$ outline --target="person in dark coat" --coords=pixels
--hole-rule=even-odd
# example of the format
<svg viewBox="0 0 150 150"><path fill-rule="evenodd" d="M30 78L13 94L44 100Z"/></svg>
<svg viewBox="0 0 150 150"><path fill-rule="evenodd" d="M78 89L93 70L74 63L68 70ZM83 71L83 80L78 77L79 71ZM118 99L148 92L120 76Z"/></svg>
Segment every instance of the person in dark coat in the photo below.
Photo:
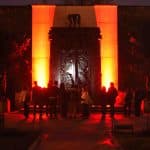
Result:
<svg viewBox="0 0 150 150"><path fill-rule="evenodd" d="M106 106L108 102L107 103L108 99L107 101L108 96L107 95L106 88L104 85L101 89L100 94L100 98L102 110L102 115L105 116L106 112Z"/></svg>
<svg viewBox="0 0 150 150"><path fill-rule="evenodd" d="M24 115L26 119L28 118L30 109L29 107L30 105L30 100L31 96L30 98L31 94L30 96L30 90L28 89L26 93L25 99L24 102Z"/></svg>
<svg viewBox="0 0 150 150"><path fill-rule="evenodd" d="M108 89L108 101L110 105L111 111L111 116L113 117L115 112L114 107L117 95L118 95L118 92L116 88L115 87L113 81L112 83L111 81L110 86Z"/></svg>
<svg viewBox="0 0 150 150"><path fill-rule="evenodd" d="M41 88L38 84L37 81L34 81L34 85L32 89L32 100L34 107L34 111L33 109L34 118L36 113L36 108L38 104L39 106L41 99Z"/></svg>
<svg viewBox="0 0 150 150"><path fill-rule="evenodd" d="M60 113L62 117L63 118L67 118L68 106L68 102L69 96L67 90L65 89L65 85L66 84L62 83L61 82L59 90L60 102Z"/></svg>
<svg viewBox="0 0 150 150"><path fill-rule="evenodd" d="M130 116L131 112L131 105L133 97L133 92L131 88L128 88L126 91L125 99L124 108L124 113L125 115Z"/></svg>
<svg viewBox="0 0 150 150"><path fill-rule="evenodd" d="M93 102L89 94L89 91L87 86L83 86L85 87L82 87L81 92L81 98L82 112L82 118L85 119L89 118L90 116L90 106Z"/></svg>
<svg viewBox="0 0 150 150"><path fill-rule="evenodd" d="M56 119L57 117L57 106L58 102L59 94L58 82L56 81L55 80L54 85L50 86L48 89L48 95L50 107L50 117L51 119L54 118Z"/></svg>
<svg viewBox="0 0 150 150"><path fill-rule="evenodd" d="M135 91L135 95L134 102L135 100L134 104L135 103L134 107L135 105L135 116L140 117L141 111L141 105L142 101L146 96L146 91L145 91L142 89L138 89Z"/></svg>

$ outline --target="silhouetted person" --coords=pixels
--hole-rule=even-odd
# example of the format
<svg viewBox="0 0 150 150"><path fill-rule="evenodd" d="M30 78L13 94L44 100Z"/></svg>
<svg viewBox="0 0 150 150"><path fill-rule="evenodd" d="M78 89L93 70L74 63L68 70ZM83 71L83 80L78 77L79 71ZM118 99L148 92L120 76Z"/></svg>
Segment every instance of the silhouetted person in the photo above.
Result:
<svg viewBox="0 0 150 150"><path fill-rule="evenodd" d="M39 106L41 99L41 88L38 84L37 81L34 81L34 85L32 89L32 100L34 107L33 113L35 117L36 112L36 108L38 104Z"/></svg>
<svg viewBox="0 0 150 150"><path fill-rule="evenodd" d="M145 91L141 89L137 89L135 92L135 97L134 101L135 105L135 116L139 117L141 113L141 105L142 101L145 97L146 96L146 92Z"/></svg>
<svg viewBox="0 0 150 150"><path fill-rule="evenodd" d="M92 102L92 100L91 100L87 86L86 86L82 88L81 91L81 98L82 112L82 117L84 118L88 118L90 116L90 112L89 107Z"/></svg>
<svg viewBox="0 0 150 150"><path fill-rule="evenodd" d="M68 102L69 96L67 90L66 91L64 83L61 83L60 86L59 90L60 102L60 106L61 112L60 110L61 115L63 118L67 118L68 106Z"/></svg>
<svg viewBox="0 0 150 150"><path fill-rule="evenodd" d="M49 96L50 110L50 118L54 118L52 117L57 118L57 105L59 96L59 92L58 83L56 80L54 83L54 86L53 84L50 88L49 86L48 92Z"/></svg>
<svg viewBox="0 0 150 150"><path fill-rule="evenodd" d="M113 81L112 83L111 81L110 86L108 89L108 101L110 105L111 111L111 116L113 117L115 112L114 107L117 95L118 95L118 92L116 88L115 87Z"/></svg>
<svg viewBox="0 0 150 150"><path fill-rule="evenodd" d="M30 105L30 98L31 94L30 96L30 90L28 89L26 93L26 94L24 102L24 115L26 119L28 118L30 109L29 107Z"/></svg>
<svg viewBox="0 0 150 150"><path fill-rule="evenodd" d="M42 88L41 91L42 92L41 95L41 103L40 101L42 108L42 110L45 110L47 117L49 113L49 105L48 92L48 88ZM45 107L46 108L43 107L44 105ZM42 113L42 112L41 111L41 113Z"/></svg>
<svg viewBox="0 0 150 150"><path fill-rule="evenodd" d="M70 90L70 94L69 105L70 103L69 108L69 117L72 118L76 118L77 116L79 103L80 101L80 94L78 88L77 84L76 86L75 84Z"/></svg>
<svg viewBox="0 0 150 150"><path fill-rule="evenodd" d="M100 102L102 109L102 115L104 116L106 113L106 106L108 102L108 98L106 90L106 87L103 86L101 89L100 94Z"/></svg>
<svg viewBox="0 0 150 150"><path fill-rule="evenodd" d="M131 105L133 97L133 92L129 87L126 91L125 99L123 100L125 100L124 109L124 114L130 116L131 112Z"/></svg>

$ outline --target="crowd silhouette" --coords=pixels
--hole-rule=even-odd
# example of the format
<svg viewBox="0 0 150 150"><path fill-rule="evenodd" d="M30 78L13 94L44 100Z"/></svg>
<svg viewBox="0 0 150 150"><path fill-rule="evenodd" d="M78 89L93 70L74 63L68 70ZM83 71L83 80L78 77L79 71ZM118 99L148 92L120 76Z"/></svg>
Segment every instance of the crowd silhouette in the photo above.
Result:
<svg viewBox="0 0 150 150"><path fill-rule="evenodd" d="M70 88L66 88L64 82L60 83L60 86L58 86L58 81L53 81L55 82L50 81L47 88L42 88L38 85L37 81L34 81L34 85L32 88L32 95L30 95L30 91L27 92L27 94L26 98L24 102L24 114L26 118L28 118L30 111L30 104L33 104L33 114L35 118L37 112L38 113L39 113L41 118L43 113L47 113L45 114L51 119L57 119L58 117L58 112L62 118L75 118L73 119L80 117L84 119L85 119L89 118L91 105L94 105L94 102L90 94L89 95L89 90L87 85L82 86L74 85ZM136 89L134 90L130 88L126 88L125 93L123 111L125 116L130 116L132 112L132 105L134 102L134 115L138 117L141 115L141 106L142 100L146 97L146 93L145 90L141 89ZM98 96L97 97L100 103L102 116L105 117L105 115L108 111L108 107L109 108L109 112L112 118L114 117L115 111L115 107L116 99L118 95L118 91L113 82L111 82L109 87L107 90L105 86L104 85L101 89Z"/></svg>

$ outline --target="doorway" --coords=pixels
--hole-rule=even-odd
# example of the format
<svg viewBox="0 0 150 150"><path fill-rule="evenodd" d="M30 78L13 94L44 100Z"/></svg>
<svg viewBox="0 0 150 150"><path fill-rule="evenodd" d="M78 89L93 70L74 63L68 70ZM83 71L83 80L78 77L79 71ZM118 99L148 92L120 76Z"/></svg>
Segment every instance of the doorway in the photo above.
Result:
<svg viewBox="0 0 150 150"><path fill-rule="evenodd" d="M50 54L51 54L50 67L51 68L50 79L59 81L60 84L60 82L64 82L66 87L69 88L75 85L81 86L86 85L89 87L92 96L95 100L101 86L100 57L100 32L99 28L80 28L82 27L76 28L71 27L65 28L54 27L52 28L51 28L49 33L49 37L51 41Z"/></svg>

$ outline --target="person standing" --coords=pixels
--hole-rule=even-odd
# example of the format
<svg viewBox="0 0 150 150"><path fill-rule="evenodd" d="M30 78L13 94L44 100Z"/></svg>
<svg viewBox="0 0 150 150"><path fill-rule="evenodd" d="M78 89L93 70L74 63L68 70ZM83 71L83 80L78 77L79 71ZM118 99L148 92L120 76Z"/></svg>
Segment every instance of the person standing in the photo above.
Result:
<svg viewBox="0 0 150 150"><path fill-rule="evenodd" d="M32 89L32 101L34 106L33 110L34 108L33 112L34 118L36 114L36 108L38 104L39 106L41 99L41 88L38 84L37 81L34 81L34 85Z"/></svg>
<svg viewBox="0 0 150 150"><path fill-rule="evenodd" d="M126 91L125 100L124 109L124 113L125 115L130 116L131 112L131 105L133 97L133 92L129 87Z"/></svg>
<svg viewBox="0 0 150 150"><path fill-rule="evenodd" d="M86 118L84 119L89 118L90 114L90 109L89 108L90 104L92 104L93 103L91 98L89 94L87 86L83 87L82 86L81 93L81 98L82 112L82 117L83 119Z"/></svg>
<svg viewBox="0 0 150 150"><path fill-rule="evenodd" d="M104 85L101 89L100 94L100 102L102 110L102 112L103 118L105 116L106 112L106 110L107 100L108 102L107 97L106 87Z"/></svg>
<svg viewBox="0 0 150 150"><path fill-rule="evenodd" d="M78 108L80 100L80 94L78 88L78 87L79 86L75 85L70 89L70 93L69 106L69 118L73 118L73 119L77 118L78 114Z"/></svg>
<svg viewBox="0 0 150 150"><path fill-rule="evenodd" d="M48 95L50 106L50 116L51 120L53 118L55 118L56 120L57 116L57 106L58 102L59 94L58 82L56 81L55 80L54 85L50 86L48 89ZM54 117L53 116L54 114Z"/></svg>
<svg viewBox="0 0 150 150"><path fill-rule="evenodd" d="M63 118L67 118L68 106L68 100L69 98L67 90L65 88L65 84L63 83L60 84L59 92L60 94L59 93L60 99L60 113L62 117Z"/></svg>
<svg viewBox="0 0 150 150"><path fill-rule="evenodd" d="M110 105L111 112L111 116L114 117L115 111L114 105L115 105L116 98L118 94L118 92L116 88L115 87L113 82L110 82L110 87L108 89L108 101Z"/></svg>
<svg viewBox="0 0 150 150"><path fill-rule="evenodd" d="M135 94L134 100L135 102L134 101L135 105L134 103L135 109L135 116L140 117L141 113L141 107L142 101L146 96L146 91L140 88L138 89L136 89Z"/></svg>
<svg viewBox="0 0 150 150"><path fill-rule="evenodd" d="M30 89L28 88L26 92L26 94L24 102L24 115L26 119L28 118L30 109L29 106L30 108L30 97L31 99L30 95L31 97L30 93Z"/></svg>

